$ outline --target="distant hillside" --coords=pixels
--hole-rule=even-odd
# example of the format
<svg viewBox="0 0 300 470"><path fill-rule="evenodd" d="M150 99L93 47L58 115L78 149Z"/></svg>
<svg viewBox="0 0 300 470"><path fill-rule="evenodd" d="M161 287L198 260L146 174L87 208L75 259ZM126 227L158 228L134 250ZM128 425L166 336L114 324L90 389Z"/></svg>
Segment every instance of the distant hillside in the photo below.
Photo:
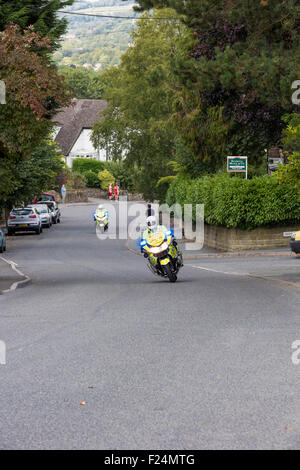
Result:
<svg viewBox="0 0 300 470"><path fill-rule="evenodd" d="M68 31L63 39L61 49L54 54L54 59L58 65L74 65L79 66L92 67L96 70L103 70L112 65L119 64L120 55L127 49L130 38L130 33L136 22L135 20L129 20L102 18L98 18L70 15L65 15L69 23ZM71 11L83 13L108 15L119 16L137 16L132 7L135 2L133 1L124 2L120 0L78 0L70 7L66 7L66 11Z"/></svg>

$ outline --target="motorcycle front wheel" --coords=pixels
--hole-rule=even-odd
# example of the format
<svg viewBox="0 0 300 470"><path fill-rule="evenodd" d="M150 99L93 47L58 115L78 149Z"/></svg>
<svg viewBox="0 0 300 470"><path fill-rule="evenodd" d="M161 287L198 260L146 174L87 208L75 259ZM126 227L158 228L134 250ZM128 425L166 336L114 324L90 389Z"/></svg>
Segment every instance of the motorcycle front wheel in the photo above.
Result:
<svg viewBox="0 0 300 470"><path fill-rule="evenodd" d="M170 282L176 282L177 278L176 274L174 272L173 273L171 269L171 265L170 263L164 266L164 270L168 277Z"/></svg>

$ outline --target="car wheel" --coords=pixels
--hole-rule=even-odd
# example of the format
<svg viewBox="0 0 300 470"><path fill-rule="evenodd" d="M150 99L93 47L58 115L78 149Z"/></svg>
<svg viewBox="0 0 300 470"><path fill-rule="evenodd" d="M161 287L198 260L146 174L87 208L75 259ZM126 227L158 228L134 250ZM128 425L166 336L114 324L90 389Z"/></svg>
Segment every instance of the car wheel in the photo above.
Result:
<svg viewBox="0 0 300 470"><path fill-rule="evenodd" d="M9 229L8 230L8 235L10 236L14 235L14 231L13 231Z"/></svg>
<svg viewBox="0 0 300 470"><path fill-rule="evenodd" d="M4 245L2 241L2 244L0 248L0 253L3 253L4 249Z"/></svg>

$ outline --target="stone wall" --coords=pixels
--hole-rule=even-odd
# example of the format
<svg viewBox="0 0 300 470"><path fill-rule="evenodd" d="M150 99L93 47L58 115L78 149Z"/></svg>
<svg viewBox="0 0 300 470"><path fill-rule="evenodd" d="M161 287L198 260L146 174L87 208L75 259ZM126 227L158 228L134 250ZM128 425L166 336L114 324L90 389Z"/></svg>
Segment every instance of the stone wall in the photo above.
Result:
<svg viewBox="0 0 300 470"><path fill-rule="evenodd" d="M289 245L290 238L283 237L283 232L291 232L299 230L300 227L292 226L287 227L257 228L251 231L238 229L230 229L223 227L205 225L205 237L204 246L224 251L254 250L283 247L288 247Z"/></svg>
<svg viewBox="0 0 300 470"><path fill-rule="evenodd" d="M284 247L289 247L290 237L284 237L283 232L294 232L300 230L300 226L295 226L261 227L250 231L246 230L222 227L223 226L213 226L204 224L204 247L211 248L225 252L229 251L231 252L235 251L268 249ZM171 219L171 228L174 228L174 226L184 228L183 220L175 218L177 219ZM193 241L187 239L185 235L184 240L189 241ZM193 226L193 230L195 231L195 226Z"/></svg>
<svg viewBox="0 0 300 470"><path fill-rule="evenodd" d="M85 190L88 196L88 197L98 199L103 199L107 198L108 192L103 190L99 188L86 188ZM124 190L120 190L120 197L128 196L127 197L129 202L130 201L143 201L143 198L141 194L137 193L129 193L128 191Z"/></svg>
<svg viewBox="0 0 300 470"><path fill-rule="evenodd" d="M66 203L88 202L88 194L87 194L85 189L81 189L83 190L68 190L66 195L65 202ZM61 194L56 192L52 192L55 194L56 200L58 203L62 202Z"/></svg>
<svg viewBox="0 0 300 470"><path fill-rule="evenodd" d="M99 188L86 188L85 191L88 197L98 199L102 199L106 197L107 193L107 191L105 191Z"/></svg>
<svg viewBox="0 0 300 470"><path fill-rule="evenodd" d="M85 188L80 190L67 190L66 198L65 202L67 203L84 202L88 202L88 198L99 199L106 199L108 194L107 192L99 188ZM120 190L120 197L127 196L128 201L143 201L142 195L137 193L129 193L124 190ZM56 199L58 203L62 202L61 194L57 192L51 191L49 192L55 194Z"/></svg>

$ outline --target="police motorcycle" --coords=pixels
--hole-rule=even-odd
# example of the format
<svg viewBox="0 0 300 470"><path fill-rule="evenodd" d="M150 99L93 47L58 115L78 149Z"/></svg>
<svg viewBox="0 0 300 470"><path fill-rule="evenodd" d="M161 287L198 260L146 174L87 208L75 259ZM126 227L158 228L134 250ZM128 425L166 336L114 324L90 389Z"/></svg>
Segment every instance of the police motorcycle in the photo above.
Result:
<svg viewBox="0 0 300 470"><path fill-rule="evenodd" d="M99 229L101 233L105 233L103 232L108 229L108 222L109 224L108 215L108 211L100 204L94 213L93 216L96 223L96 229Z"/></svg>
<svg viewBox="0 0 300 470"><path fill-rule="evenodd" d="M153 274L168 278L170 282L176 282L179 270L183 265L182 255L178 247L176 240L174 239L172 231L161 225L156 225L156 220L154 216L147 217L147 223L148 229L143 232L143 237L140 243L141 251L147 260L147 266Z"/></svg>

